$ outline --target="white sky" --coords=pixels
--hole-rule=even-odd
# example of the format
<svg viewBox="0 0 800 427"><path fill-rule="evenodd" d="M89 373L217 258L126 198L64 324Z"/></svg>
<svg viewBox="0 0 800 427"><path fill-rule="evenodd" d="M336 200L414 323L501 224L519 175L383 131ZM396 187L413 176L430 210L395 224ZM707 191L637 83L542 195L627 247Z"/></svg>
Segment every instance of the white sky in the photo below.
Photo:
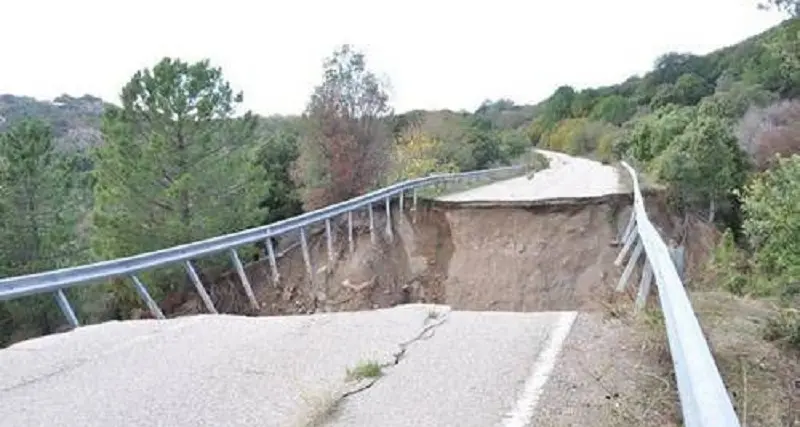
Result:
<svg viewBox="0 0 800 427"><path fill-rule="evenodd" d="M366 52L369 67L391 80L393 106L400 112L415 108L475 109L484 99L506 97L518 103L538 102L563 83L579 88L619 82L629 76L649 70L657 56L669 50L704 53L753 35L781 21L781 15L756 10L756 0L491 0L406 0L390 2L377 0L222 0L0 0L0 92L50 99L63 93L79 96L86 92L116 103L121 88L136 70L154 65L162 56L177 56L189 61L208 57L245 96L245 106L261 114L301 112L314 85L320 81L322 60L340 43L350 43Z"/></svg>

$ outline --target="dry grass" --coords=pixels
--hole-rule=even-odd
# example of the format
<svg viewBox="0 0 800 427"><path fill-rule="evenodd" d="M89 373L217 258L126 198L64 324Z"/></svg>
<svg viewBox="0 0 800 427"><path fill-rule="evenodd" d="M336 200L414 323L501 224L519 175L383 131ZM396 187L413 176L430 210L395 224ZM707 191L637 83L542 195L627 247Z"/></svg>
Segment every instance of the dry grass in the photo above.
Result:
<svg viewBox="0 0 800 427"><path fill-rule="evenodd" d="M339 390L325 390L303 395L302 398L306 403L308 410L290 425L294 427L321 427L335 416L342 402L343 392Z"/></svg>
<svg viewBox="0 0 800 427"><path fill-rule="evenodd" d="M636 314L630 295L623 294L615 296L605 304L605 317L623 324L630 335L631 346L618 352L618 357L630 360L623 372L617 372L614 379L619 382L621 376L625 382L630 382L632 391L609 407L603 420L596 425L606 427L639 426L680 426L680 409L672 362L669 352L663 316L660 311L651 305Z"/></svg>
<svg viewBox="0 0 800 427"><path fill-rule="evenodd" d="M742 426L800 426L800 384L795 383L800 380L800 353L781 342L770 342L765 339L770 322L780 312L776 301L736 296L726 291L718 290L722 287L717 271L710 267L711 254L720 239L720 234L714 226L693 218L687 226L690 231L687 237L687 271L690 299L713 353L721 375L730 393Z"/></svg>
<svg viewBox="0 0 800 427"><path fill-rule="evenodd" d="M737 297L726 291L719 291L719 282L708 267L711 253L719 240L719 233L714 226L690 217L685 230L687 288L692 304L713 354L722 377L729 391L742 426L800 426L800 354L782 342L769 342L764 339L770 320L775 318L779 311L777 302L768 300ZM637 318L632 324L645 345L657 350L660 345L664 352L663 359L669 372L669 382L675 388L663 321L657 306L657 294L650 301L652 309ZM609 315L626 318L629 309L617 303L608 307ZM658 406L660 397L648 391L643 398ZM675 423L680 421L680 413L675 412Z"/></svg>
<svg viewBox="0 0 800 427"><path fill-rule="evenodd" d="M295 427L321 427L335 418L342 404L347 397L368 389L383 375L383 370L385 366L375 361L369 360L360 362L355 367L346 369L345 383L338 388L320 391L302 396L308 409L291 425Z"/></svg>
<svg viewBox="0 0 800 427"><path fill-rule="evenodd" d="M732 396L736 410L743 426L755 427L762 426L800 426L800 371L800 354L779 343L766 342L763 337L769 319L777 313L777 307L769 301L737 297L725 292L694 292L691 296L693 305L712 348L720 372Z"/></svg>
<svg viewBox="0 0 800 427"><path fill-rule="evenodd" d="M692 292L690 297L742 425L752 427L800 426L800 354L779 343L766 342L763 337L769 320L776 314L777 306L767 301L736 297L726 292L705 292ZM630 325L640 345L640 366L631 366L626 375L637 384L638 393L626 396L609 407L608 417L596 425L609 427L637 425L681 425L680 410L663 317L655 304L635 316L628 298L617 298L626 300L607 303L605 315ZM587 367L587 373L602 381L604 372Z"/></svg>

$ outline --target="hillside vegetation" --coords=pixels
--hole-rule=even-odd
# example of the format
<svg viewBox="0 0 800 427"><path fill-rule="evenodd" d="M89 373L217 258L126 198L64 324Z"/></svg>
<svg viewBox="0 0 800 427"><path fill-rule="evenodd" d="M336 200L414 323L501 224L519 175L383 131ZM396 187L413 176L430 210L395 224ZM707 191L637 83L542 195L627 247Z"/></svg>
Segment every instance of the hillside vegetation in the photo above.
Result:
<svg viewBox="0 0 800 427"><path fill-rule="evenodd" d="M800 322L796 309L800 286L800 160L800 19L793 18L762 34L704 56L669 52L658 59L653 71L641 77L633 77L618 85L577 91L567 86L561 87L539 107L541 113L528 125L528 133L534 144L574 154L592 156L604 161L627 160L654 179L666 185L674 208L685 215L697 215L727 231L716 252L706 281L741 295L780 298L786 308L768 335L800 347Z"/></svg>
<svg viewBox="0 0 800 427"><path fill-rule="evenodd" d="M112 105L87 95L77 99L65 95L51 102L0 95L0 220L4 234L0 240L0 275L6 277L136 254L268 223L355 196L395 181L437 172L470 170L526 161L532 145L611 161L625 159L668 187L675 209L687 215L698 215L728 231L715 256L714 278L734 292L778 296L790 302L800 282L800 217L796 195L800 195L800 102L800 21L796 18L738 44L704 56L670 52L658 59L652 72L609 87L578 90L564 85L539 105L521 106L507 100L486 101L474 111L413 111L395 115L384 83L369 70L365 56L345 44L323 62L321 78L301 116L260 117L240 109L244 95L209 60L190 63L170 57L136 73L121 90L121 105ZM64 322L50 294L0 303L0 344L57 330ZM127 318L143 305L125 279L104 286L69 291L83 321ZM157 299L191 287L181 269L166 269L141 276ZM775 337L800 343L800 323L788 310L775 329ZM228 262L223 258L198 263L205 275L217 274Z"/></svg>

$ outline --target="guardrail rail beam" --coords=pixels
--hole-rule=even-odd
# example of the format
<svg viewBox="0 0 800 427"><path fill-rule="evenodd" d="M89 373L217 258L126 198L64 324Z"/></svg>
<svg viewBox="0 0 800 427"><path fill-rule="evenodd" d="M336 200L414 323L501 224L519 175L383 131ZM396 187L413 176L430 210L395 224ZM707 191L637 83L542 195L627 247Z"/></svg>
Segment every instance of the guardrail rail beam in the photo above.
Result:
<svg viewBox="0 0 800 427"><path fill-rule="evenodd" d="M639 237L636 248L626 268L626 274L636 260L638 251L644 250L646 261L637 302L643 308L650 279L648 271L652 270L658 291L658 298L667 331L667 338L673 363L683 417L683 424L688 427L741 427L716 364L677 270L669 249L647 215L636 172L627 163L621 162L633 181L635 226L617 260L619 265L633 242L635 234Z"/></svg>

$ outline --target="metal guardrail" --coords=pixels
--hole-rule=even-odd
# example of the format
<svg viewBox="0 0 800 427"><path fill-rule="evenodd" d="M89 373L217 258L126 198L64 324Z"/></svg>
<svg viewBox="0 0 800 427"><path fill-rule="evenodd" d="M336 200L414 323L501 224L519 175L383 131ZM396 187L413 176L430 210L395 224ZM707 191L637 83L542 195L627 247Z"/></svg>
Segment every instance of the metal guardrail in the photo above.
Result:
<svg viewBox="0 0 800 427"><path fill-rule="evenodd" d="M273 238L298 230L307 272L311 276L312 270L307 245L306 228L324 221L328 244L329 258L332 254L331 220L341 215L348 215L348 238L351 251L353 247L352 211L365 208L369 210L370 230L374 234L373 205L383 202L389 216L391 200L396 197L402 211L406 192L413 192L413 209L417 204L417 190L428 186L455 181L488 177L510 176L522 171L521 165L500 168L459 173L431 175L394 184L355 198L268 225L156 251L123 258L74 267L21 276L0 279L0 301L49 292L55 293L56 301L67 319L72 326L78 326L79 322L63 290L68 288L120 278L130 278L137 292L156 319L165 317L136 274L145 271L171 264L182 263L207 309L213 313L217 312L191 261L200 258L227 251L240 278L251 305L258 309L258 304L235 248L265 241L274 281L279 280ZM391 222L387 221L387 233L391 234Z"/></svg>
<svg viewBox="0 0 800 427"><path fill-rule="evenodd" d="M616 291L623 291L639 259L645 259L636 302L636 309L644 308L653 278L657 284L659 301L665 321L670 352L673 362L683 416L684 425L688 427L739 427L740 424L709 347L705 339L698 320L670 255L670 251L647 216L636 172L624 161L623 166L631 176L634 189L634 199L632 215L623 235L624 246L615 263L621 265L629 251L633 249Z"/></svg>

